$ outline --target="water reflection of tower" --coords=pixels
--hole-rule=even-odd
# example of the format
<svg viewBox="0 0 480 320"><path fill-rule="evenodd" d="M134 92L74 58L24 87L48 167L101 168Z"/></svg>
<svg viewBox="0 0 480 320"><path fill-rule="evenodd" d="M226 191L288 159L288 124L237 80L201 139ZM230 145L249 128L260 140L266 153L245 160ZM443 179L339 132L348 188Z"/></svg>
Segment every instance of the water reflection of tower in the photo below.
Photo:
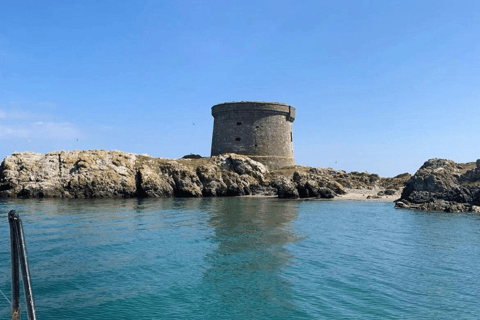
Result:
<svg viewBox="0 0 480 320"><path fill-rule="evenodd" d="M245 318L259 316L258 311L264 312L267 318L275 315L283 317L287 314L300 315L291 302L292 290L292 284L285 277L283 272L290 263L292 256L285 246L298 240L294 233L291 223L297 217L297 202L284 202L273 199L263 198L226 198L212 200L209 210L212 214L208 224L215 229L213 240L218 247L206 257L209 267L204 273L203 280L205 287L210 288L207 296L214 295L208 301L208 305L204 306L219 316L232 319L239 317Z"/></svg>

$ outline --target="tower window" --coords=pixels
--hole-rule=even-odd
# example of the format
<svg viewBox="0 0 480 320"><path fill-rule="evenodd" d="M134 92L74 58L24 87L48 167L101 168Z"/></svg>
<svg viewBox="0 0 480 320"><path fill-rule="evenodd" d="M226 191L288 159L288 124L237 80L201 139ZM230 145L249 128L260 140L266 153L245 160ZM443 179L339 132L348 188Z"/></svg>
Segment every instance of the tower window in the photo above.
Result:
<svg viewBox="0 0 480 320"><path fill-rule="evenodd" d="M293 142L293 134L294 133L290 132L291 136L291 142Z"/></svg>
<svg viewBox="0 0 480 320"><path fill-rule="evenodd" d="M237 122L236 125L242 125L242 122Z"/></svg>
<svg viewBox="0 0 480 320"><path fill-rule="evenodd" d="M242 138L238 137L234 140L237 141L241 141L241 139Z"/></svg>

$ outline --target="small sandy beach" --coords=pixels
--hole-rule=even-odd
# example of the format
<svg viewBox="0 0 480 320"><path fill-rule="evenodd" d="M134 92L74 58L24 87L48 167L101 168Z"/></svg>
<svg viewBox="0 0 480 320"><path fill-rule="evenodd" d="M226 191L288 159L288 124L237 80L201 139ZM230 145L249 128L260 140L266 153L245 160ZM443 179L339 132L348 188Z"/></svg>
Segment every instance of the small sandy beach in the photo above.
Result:
<svg viewBox="0 0 480 320"><path fill-rule="evenodd" d="M345 188L346 194L344 195L338 195L332 200L348 200L369 201L373 201L392 202L397 199L399 199L401 194L402 190L398 190L394 195L389 195L377 196L378 192L383 191L383 190L378 188L368 189L355 189Z"/></svg>
<svg viewBox="0 0 480 320"><path fill-rule="evenodd" d="M311 198L287 199L281 199L284 200L296 200L303 201L307 200L312 201L316 200L321 201L343 201L347 200L349 201L353 200L358 201L367 201L388 202L392 202L400 198L402 190L398 190L394 195L388 195L378 196L379 191L383 191L385 190L380 188L368 189L354 189L346 188L344 189L347 193L344 195L338 195L331 199L319 198L321 199ZM264 198L278 198L278 195L245 195L241 197Z"/></svg>

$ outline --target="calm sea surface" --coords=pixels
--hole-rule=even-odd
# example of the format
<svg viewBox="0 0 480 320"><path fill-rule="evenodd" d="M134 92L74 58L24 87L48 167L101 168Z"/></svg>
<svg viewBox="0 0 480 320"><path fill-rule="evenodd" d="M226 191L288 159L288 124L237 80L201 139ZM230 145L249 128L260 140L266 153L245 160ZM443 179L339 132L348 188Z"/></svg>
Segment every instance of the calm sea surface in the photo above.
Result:
<svg viewBox="0 0 480 320"><path fill-rule="evenodd" d="M271 198L207 198L203 199L46 200L0 200L0 289L10 298L10 256L7 214L10 209L17 209L24 223L38 319L351 319L480 319L480 216L467 214L424 213L412 211L394 210L392 203L334 201L283 201ZM9 304L0 293L0 319L9 319Z"/></svg>

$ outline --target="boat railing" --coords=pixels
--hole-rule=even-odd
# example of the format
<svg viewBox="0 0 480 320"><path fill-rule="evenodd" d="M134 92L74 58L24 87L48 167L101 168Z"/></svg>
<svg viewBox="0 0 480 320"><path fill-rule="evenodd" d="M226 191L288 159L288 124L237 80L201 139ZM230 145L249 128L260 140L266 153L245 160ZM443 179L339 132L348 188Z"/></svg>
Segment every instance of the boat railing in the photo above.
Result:
<svg viewBox="0 0 480 320"><path fill-rule="evenodd" d="M11 310L12 320L20 320L21 313L20 298L20 269L21 269L24 292L26 303L27 316L29 320L37 320L30 275L30 271L28 262L26 244L23 229L22 221L16 211L12 210L8 213L8 217L10 228L11 254L11 266L12 288L12 293Z"/></svg>

